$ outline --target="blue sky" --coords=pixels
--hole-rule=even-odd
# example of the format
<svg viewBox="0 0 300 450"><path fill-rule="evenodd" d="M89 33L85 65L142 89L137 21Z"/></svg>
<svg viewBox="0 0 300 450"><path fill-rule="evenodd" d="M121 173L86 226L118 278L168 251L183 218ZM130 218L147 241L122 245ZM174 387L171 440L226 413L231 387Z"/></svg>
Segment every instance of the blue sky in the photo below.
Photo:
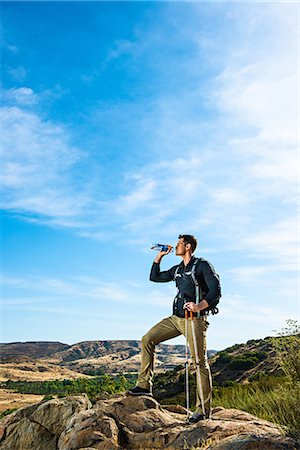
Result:
<svg viewBox="0 0 300 450"><path fill-rule="evenodd" d="M70 343L98 339L139 339L156 322L170 314L175 288L173 284L157 284L149 282L149 271L155 254L149 248L153 242L176 244L178 233L194 234L199 242L197 253L212 262L221 278L223 294L219 315L211 318L207 347L219 349L250 339L265 337L284 327L286 319L299 319L299 253L297 203L299 192L299 7L298 3L197 2L3 2L2 7L2 36L1 115L2 177L1 198L2 220L2 342L48 340ZM181 261L172 254L163 259L162 267L167 268ZM169 343L184 343L182 337Z"/></svg>

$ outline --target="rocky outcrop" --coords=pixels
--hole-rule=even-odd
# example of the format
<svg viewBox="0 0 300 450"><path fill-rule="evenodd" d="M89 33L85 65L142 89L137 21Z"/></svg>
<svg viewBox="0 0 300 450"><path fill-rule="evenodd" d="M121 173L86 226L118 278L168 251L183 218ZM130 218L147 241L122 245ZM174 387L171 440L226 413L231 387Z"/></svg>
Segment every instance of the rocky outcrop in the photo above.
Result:
<svg viewBox="0 0 300 450"><path fill-rule="evenodd" d="M283 436L281 430L274 424L260 419L245 412L233 409L215 408L211 420L201 421L194 425L185 425L186 412L183 407L171 405L162 407L155 399L146 396L138 397L120 396L116 398L99 401L92 406L86 395L78 395L44 402L20 409L6 417L0 422L0 450L89 450L158 449L183 449L194 448L216 450L292 450L297 448L295 442Z"/></svg>

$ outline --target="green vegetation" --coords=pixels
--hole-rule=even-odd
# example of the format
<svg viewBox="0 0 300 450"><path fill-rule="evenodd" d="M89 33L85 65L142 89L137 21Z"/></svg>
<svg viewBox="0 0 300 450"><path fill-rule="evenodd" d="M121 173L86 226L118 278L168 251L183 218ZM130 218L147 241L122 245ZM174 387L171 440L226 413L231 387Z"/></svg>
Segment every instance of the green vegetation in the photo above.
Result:
<svg viewBox="0 0 300 450"><path fill-rule="evenodd" d="M216 363L221 370L225 369L227 374L231 372L233 377L240 374L244 371L254 367L261 361L265 360L270 353L263 350L267 348L275 357L278 370L272 375L257 370L249 379L244 385L234 380L222 381L222 387L214 379L213 400L213 406L220 406L244 410L263 419L271 421L281 426L287 435L299 439L300 434L300 326L296 321L288 320L286 328L279 333L277 337L260 340L251 340L249 344L263 344L263 349L248 351L243 346L235 345L217 354ZM161 375L155 386L158 390L163 386L165 387L159 393L161 403L170 404L180 404L185 406L184 378L185 376L183 371L175 376L175 370L167 374ZM190 394L191 408L195 408L195 379L193 375L190 379ZM180 389L176 386L176 382L180 383Z"/></svg>
<svg viewBox="0 0 300 450"><path fill-rule="evenodd" d="M261 374L258 380L243 385L235 382L232 386L220 387L215 387L213 397L213 406L222 406L226 408L234 408L246 411L263 419L268 420L281 425L290 436L295 437L300 437L300 413L299 409L300 399L300 383L291 383L288 377L276 377Z"/></svg>
<svg viewBox="0 0 300 450"><path fill-rule="evenodd" d="M81 371L83 374L93 376L100 376L105 374L105 369L102 367L98 368L86 368Z"/></svg>
<svg viewBox="0 0 300 450"><path fill-rule="evenodd" d="M59 397L63 397L67 395L85 393L87 394L91 401L94 401L98 395L105 394L113 394L120 393L134 386L137 376L135 374L121 375L112 376L106 375L90 379L82 378L74 380L57 380L40 382L42 381L7 381L0 384L1 387L25 394L45 394L44 400L51 399L53 395L58 395Z"/></svg>
<svg viewBox="0 0 300 450"><path fill-rule="evenodd" d="M272 345L275 350L277 355L278 361L283 371L290 380L296 382L300 383L300 324L295 320L287 320L287 326L282 330L278 333L276 338L272 338Z"/></svg>
<svg viewBox="0 0 300 450"><path fill-rule="evenodd" d="M4 411L0 413L0 419L1 419L7 415L10 414L18 409L19 408L15 408L11 409L7 409Z"/></svg>
<svg viewBox="0 0 300 450"><path fill-rule="evenodd" d="M262 372L257 372L249 378L249 384L240 384L228 381L224 383L222 387L214 386L213 407L218 405L228 408L234 408L243 410L262 418L281 425L286 433L291 436L300 439L300 412L299 408L300 400L300 324L293 320L288 320L285 328L278 333L276 338L267 338L275 352L278 365L283 375L267 375ZM219 354L219 362L228 364L229 369L246 370L254 366L260 361L267 357L267 352L261 351L245 352L237 356L229 355L230 351L237 350L236 345ZM255 343L254 339L248 342Z"/></svg>
<svg viewBox="0 0 300 450"><path fill-rule="evenodd" d="M218 358L217 360L218 364L226 365L227 368L233 371L240 371L247 370L255 366L259 362L267 357L267 353L264 351L247 351L239 355L235 356L231 354L227 349L218 353Z"/></svg>

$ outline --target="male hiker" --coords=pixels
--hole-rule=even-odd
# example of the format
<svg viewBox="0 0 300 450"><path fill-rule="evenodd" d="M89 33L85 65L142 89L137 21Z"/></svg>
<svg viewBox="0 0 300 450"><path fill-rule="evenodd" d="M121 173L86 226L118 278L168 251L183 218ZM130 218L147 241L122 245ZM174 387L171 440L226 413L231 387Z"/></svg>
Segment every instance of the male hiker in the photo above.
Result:
<svg viewBox="0 0 300 450"><path fill-rule="evenodd" d="M173 314L152 327L142 338L141 369L138 378L136 387L128 391L128 395L152 395L152 386L155 346L162 342L180 335L186 335L186 328L185 309L193 313L194 318L188 321L187 327L188 341L192 357L195 363L195 353L191 327L191 323L193 319L198 351L200 369L201 383L197 378L196 410L189 419L189 423L195 423L206 418L210 418L211 412L211 400L212 386L211 375L206 352L206 332L209 324L207 320L207 313L218 303L221 293L219 278L211 264L203 258L195 258L193 254L197 246L197 239L191 235L180 235L176 247L176 255L182 257L182 262L166 271L160 271L160 263L163 257L172 250L158 252L151 269L150 280L156 282L167 282L175 280L178 291L173 303ZM196 286L194 282L199 283L202 293L202 298L196 304ZM201 402L201 384L203 396ZM202 406L204 406L205 414L203 414Z"/></svg>

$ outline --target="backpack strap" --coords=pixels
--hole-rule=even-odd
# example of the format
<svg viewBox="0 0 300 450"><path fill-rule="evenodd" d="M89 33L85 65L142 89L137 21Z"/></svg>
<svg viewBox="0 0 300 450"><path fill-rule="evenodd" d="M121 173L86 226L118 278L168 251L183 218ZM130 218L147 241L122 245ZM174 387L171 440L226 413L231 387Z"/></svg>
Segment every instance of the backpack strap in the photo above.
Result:
<svg viewBox="0 0 300 450"><path fill-rule="evenodd" d="M175 281L175 283L176 283L176 279L178 274L179 268L179 264L176 269L174 274L173 281ZM177 293L175 298L177 298L179 296L180 292L178 287L177 284L176 284L177 288Z"/></svg>
<svg viewBox="0 0 300 450"><path fill-rule="evenodd" d="M179 269L179 264L176 269L174 274L173 281L176 281L176 279Z"/></svg>
<svg viewBox="0 0 300 450"><path fill-rule="evenodd" d="M196 300L196 304L198 304L201 302L202 298L202 292L201 287L195 275L196 267L199 261L199 258L195 258L191 271L191 276L195 285ZM197 317L200 317L200 312L197 312Z"/></svg>

